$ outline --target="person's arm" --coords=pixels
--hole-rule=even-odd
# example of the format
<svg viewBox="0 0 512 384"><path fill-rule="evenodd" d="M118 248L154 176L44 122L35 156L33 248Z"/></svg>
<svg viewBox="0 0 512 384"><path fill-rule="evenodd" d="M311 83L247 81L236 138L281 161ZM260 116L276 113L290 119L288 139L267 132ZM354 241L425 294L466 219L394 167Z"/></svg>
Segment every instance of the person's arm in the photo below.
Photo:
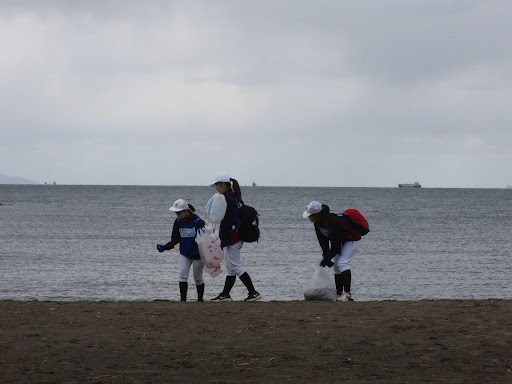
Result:
<svg viewBox="0 0 512 384"><path fill-rule="evenodd" d="M329 254L329 239L321 233L318 226L316 224L315 226L315 230L319 244L322 250L323 255L324 257Z"/></svg>
<svg viewBox="0 0 512 384"><path fill-rule="evenodd" d="M196 234L197 232L197 231L205 227L205 222L201 219L199 219L196 224Z"/></svg>
<svg viewBox="0 0 512 384"><path fill-rule="evenodd" d="M329 258L332 258L338 254L340 254L342 249L342 245L344 241L344 236L345 232L342 223L345 223L338 220L340 220L336 215L331 213L329 216L329 220L331 220L331 225L332 231L330 234L331 248L329 252Z"/></svg>
<svg viewBox="0 0 512 384"><path fill-rule="evenodd" d="M225 215L223 219L220 224L220 231L219 236L221 240L221 244L224 246L229 244L232 228L235 223L236 207L236 201L233 196L227 195L226 197L227 207Z"/></svg>
<svg viewBox="0 0 512 384"><path fill-rule="evenodd" d="M174 248L174 246L181 242L181 238L179 230L178 219L176 219L174 223L171 239L171 241L164 245L165 250L170 250Z"/></svg>

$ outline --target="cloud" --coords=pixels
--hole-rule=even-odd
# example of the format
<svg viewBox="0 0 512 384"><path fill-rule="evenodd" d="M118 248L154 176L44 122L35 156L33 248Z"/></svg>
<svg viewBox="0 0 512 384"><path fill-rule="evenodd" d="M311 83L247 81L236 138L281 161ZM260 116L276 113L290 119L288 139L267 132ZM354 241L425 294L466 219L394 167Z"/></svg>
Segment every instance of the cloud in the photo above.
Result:
<svg viewBox="0 0 512 384"><path fill-rule="evenodd" d="M2 172L40 180L58 179L59 183L168 184L200 184L222 170L240 175L245 183L284 185L391 186L417 178L424 186L505 186L508 178L510 130L511 52L506 47L512 31L507 18L512 6L509 2L448 1L412 2L287 1L238 2L225 0L216 2L161 1L137 2L133 1L47 2L9 2L0 4L0 50L4 53L0 66L0 162L10 166ZM486 169L493 165L494 177L474 178L474 170ZM181 170L178 177L162 177L170 168Z"/></svg>

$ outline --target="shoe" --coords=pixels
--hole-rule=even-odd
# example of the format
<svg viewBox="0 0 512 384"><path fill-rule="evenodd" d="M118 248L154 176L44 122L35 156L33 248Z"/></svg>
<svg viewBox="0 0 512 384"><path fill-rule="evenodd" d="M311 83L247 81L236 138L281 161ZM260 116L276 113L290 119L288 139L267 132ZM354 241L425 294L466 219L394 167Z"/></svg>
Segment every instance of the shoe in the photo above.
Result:
<svg viewBox="0 0 512 384"><path fill-rule="evenodd" d="M263 297L257 292L253 292L255 293L250 293L246 299L243 301L254 301L259 300Z"/></svg>
<svg viewBox="0 0 512 384"><path fill-rule="evenodd" d="M338 294L336 298L337 301L348 301L348 299L346 293L341 293L343 294Z"/></svg>
<svg viewBox="0 0 512 384"><path fill-rule="evenodd" d="M233 301L229 294L225 295L222 293L221 292L218 296L210 300L210 301L214 302L229 301Z"/></svg>
<svg viewBox="0 0 512 384"><path fill-rule="evenodd" d="M345 293L345 298L346 296L347 301L354 301L354 298L353 300L352 296L350 292L349 293Z"/></svg>

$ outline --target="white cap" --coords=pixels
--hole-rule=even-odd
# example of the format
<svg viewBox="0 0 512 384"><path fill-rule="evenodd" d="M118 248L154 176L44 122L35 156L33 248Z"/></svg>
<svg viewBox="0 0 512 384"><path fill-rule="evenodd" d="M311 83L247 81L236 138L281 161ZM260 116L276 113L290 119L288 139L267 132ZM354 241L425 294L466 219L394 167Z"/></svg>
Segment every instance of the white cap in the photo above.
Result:
<svg viewBox="0 0 512 384"><path fill-rule="evenodd" d="M179 199L174 202L173 206L168 209L174 212L179 212L190 209L189 208L189 206L187 202L183 199Z"/></svg>
<svg viewBox="0 0 512 384"><path fill-rule="evenodd" d="M216 186L214 185L218 182L225 182L230 183L231 181L231 179L229 175L225 173L220 173L222 174L217 175L214 182L210 185L212 186Z"/></svg>
<svg viewBox="0 0 512 384"><path fill-rule="evenodd" d="M320 203L316 201L311 201L313 202L309 203L307 207L305 212L303 213L303 217L306 218L314 214L321 212L322 208L321 204Z"/></svg>

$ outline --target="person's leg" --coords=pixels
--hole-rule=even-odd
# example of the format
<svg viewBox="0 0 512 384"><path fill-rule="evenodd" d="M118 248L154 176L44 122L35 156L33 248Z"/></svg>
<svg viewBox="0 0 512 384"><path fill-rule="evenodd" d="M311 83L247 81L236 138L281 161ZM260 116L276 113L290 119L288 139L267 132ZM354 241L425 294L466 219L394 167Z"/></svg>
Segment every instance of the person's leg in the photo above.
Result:
<svg viewBox="0 0 512 384"><path fill-rule="evenodd" d="M239 276L243 275L246 271L241 267L241 249L243 246L243 242L241 241L237 243L224 248L224 252L226 264L227 275L234 276Z"/></svg>
<svg viewBox="0 0 512 384"><path fill-rule="evenodd" d="M256 293L251 279L248 273L246 272L240 276L239 277L247 289L249 294L254 293Z"/></svg>
<svg viewBox="0 0 512 384"><path fill-rule="evenodd" d="M336 288L337 296L339 296L343 294L343 286L341 278L341 274L334 274L335 284Z"/></svg>
<svg viewBox="0 0 512 384"><path fill-rule="evenodd" d="M245 271L240 265L240 250L244 244L241 241L237 243L229 246L224 247L224 257L226 268L226 277L224 287L222 293L216 297L211 300L213 301L231 301L230 292L236 281L236 277L237 275L245 273Z"/></svg>
<svg viewBox="0 0 512 384"><path fill-rule="evenodd" d="M243 245L241 241L233 245L225 248L225 256L229 261L228 274L235 275L239 277L250 293L254 293L256 292L253 286L252 281L249 275L241 266L241 249Z"/></svg>
<svg viewBox="0 0 512 384"><path fill-rule="evenodd" d="M340 274L340 278L341 284L343 287L343 291L347 293L350 293L351 291L351 270L349 269L344 271Z"/></svg>
<svg viewBox="0 0 512 384"><path fill-rule="evenodd" d="M253 301L260 300L262 297L255 289L253 285L252 281L248 273L246 271L244 274L240 276L240 278L248 290L248 293L249 291L247 298L243 301Z"/></svg>
<svg viewBox="0 0 512 384"><path fill-rule="evenodd" d="M204 301L203 297L204 297L205 284L203 283L204 284L196 285L198 300L198 302L202 302Z"/></svg>
<svg viewBox="0 0 512 384"><path fill-rule="evenodd" d="M188 301L187 300L188 282L179 282L180 297L182 302Z"/></svg>
<svg viewBox="0 0 512 384"><path fill-rule="evenodd" d="M247 289L248 291L248 296L244 301L250 301L259 300L261 297L254 287L252 281L249 274L241 266L241 256L240 252L243 245L241 241L229 247L226 247L225 252L226 257L230 260L230 272L238 276Z"/></svg>
<svg viewBox="0 0 512 384"><path fill-rule="evenodd" d="M230 292L236 281L236 275L227 275L225 281L224 287L222 292L225 296L229 296L230 294Z"/></svg>
<svg viewBox="0 0 512 384"><path fill-rule="evenodd" d="M240 262L240 251L243 245L241 241L237 243L224 248L224 258L226 262L226 272L227 274L223 294L229 296L230 292L236 281L236 276L240 276L242 274L246 271L241 267Z"/></svg>
<svg viewBox="0 0 512 384"><path fill-rule="evenodd" d="M192 264L193 260L185 256L180 254L179 261L179 285L181 301L186 301L188 286L188 276L190 268Z"/></svg>
<svg viewBox="0 0 512 384"><path fill-rule="evenodd" d="M334 263L333 268L335 283L337 294L338 297L342 295L343 293L343 285L341 281L341 270L339 264L339 259L341 258L341 254L342 253L338 254L332 259L333 263Z"/></svg>
<svg viewBox="0 0 512 384"><path fill-rule="evenodd" d="M336 270L340 272L340 284L343 288L345 295L346 299L351 300L351 274L350 263L356 252L359 246L359 242L357 241L354 242L350 241L345 243L342 248L340 256L336 264Z"/></svg>
<svg viewBox="0 0 512 384"><path fill-rule="evenodd" d="M203 301L203 298L205 286L204 282L203 277L204 264L199 260L194 260L193 263L193 271L194 279L196 286L198 298L198 301Z"/></svg>

